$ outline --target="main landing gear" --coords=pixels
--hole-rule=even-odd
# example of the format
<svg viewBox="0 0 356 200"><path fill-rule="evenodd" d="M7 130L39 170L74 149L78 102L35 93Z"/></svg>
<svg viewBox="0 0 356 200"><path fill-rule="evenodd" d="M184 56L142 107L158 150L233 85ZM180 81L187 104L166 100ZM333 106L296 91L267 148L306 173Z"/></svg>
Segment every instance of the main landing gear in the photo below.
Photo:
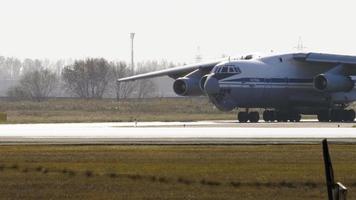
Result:
<svg viewBox="0 0 356 200"><path fill-rule="evenodd" d="M301 118L301 116L299 113L291 111L287 112L288 111L279 111L265 110L263 113L263 117L264 121L269 122L276 122L274 121L283 122L300 122Z"/></svg>
<svg viewBox="0 0 356 200"><path fill-rule="evenodd" d="M239 112L238 115L238 121L241 123L245 123L249 121L253 123L257 123L259 121L260 117L258 112L249 112L245 111L247 112Z"/></svg>
<svg viewBox="0 0 356 200"><path fill-rule="evenodd" d="M355 118L355 111L353 110L347 110L337 109L339 110L335 110L327 111L329 110L320 111L317 116L320 123L321 122L353 122Z"/></svg>
<svg viewBox="0 0 356 200"><path fill-rule="evenodd" d="M356 115L354 110L332 109L334 110L324 110L320 111L317 115L319 123L320 122L352 122L356 119ZM272 110L265 110L263 113L263 120L266 122L300 122L301 118L301 114L297 112L289 110L290 111L276 110L278 111ZM248 112L248 110L244 112L239 112L237 117L239 122L242 123L250 122L252 123L256 123L260 120L260 116L258 112Z"/></svg>
<svg viewBox="0 0 356 200"><path fill-rule="evenodd" d="M300 122L301 118L301 116L299 113L291 111L279 111L265 110L263 113L263 120L266 122L276 122L274 121L281 122ZM260 117L258 112L251 112L245 111L247 112L239 112L237 117L239 122L242 123L250 122L252 123L256 123L259 121Z"/></svg>

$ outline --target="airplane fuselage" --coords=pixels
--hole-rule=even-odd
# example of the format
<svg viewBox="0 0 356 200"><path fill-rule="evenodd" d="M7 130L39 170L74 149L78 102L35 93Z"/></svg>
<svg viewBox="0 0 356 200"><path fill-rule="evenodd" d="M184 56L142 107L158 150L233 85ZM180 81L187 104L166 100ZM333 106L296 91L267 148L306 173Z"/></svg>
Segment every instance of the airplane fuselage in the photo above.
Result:
<svg viewBox="0 0 356 200"><path fill-rule="evenodd" d="M356 116L355 110L345 108L356 100L356 91L355 87L356 77L356 56L352 56L333 54L312 53L300 53L282 54L262 57L248 56L230 60L223 60L194 64L137 75L120 79L117 81L122 82L166 75L175 79L173 89L176 94L182 96L195 96L205 94L216 107L223 111L230 111L237 108L246 108L245 112L240 110L237 117L240 122L258 122L261 114L255 111L250 112L250 108L263 108L263 118L266 122L283 121L299 122L302 114L315 114L321 122L333 121L338 122L353 122Z"/></svg>
<svg viewBox="0 0 356 200"><path fill-rule="evenodd" d="M237 60L221 63L214 67L212 71L214 77L218 79L220 88L224 93L224 97L228 102L224 109L224 105L216 105L223 110L229 110L236 107L241 108L266 108L289 109L297 110L302 113L312 113L325 108L333 107L337 105L342 105L346 106L350 103L356 100L356 90L354 89L348 92L325 92L317 90L314 86L314 79L317 75L336 67L332 64L322 64L314 65L298 61L294 59L292 54L281 55L247 60ZM216 71L224 66L234 66L240 73L224 73ZM355 81L356 77L352 76L352 80ZM214 105L218 103L213 100Z"/></svg>

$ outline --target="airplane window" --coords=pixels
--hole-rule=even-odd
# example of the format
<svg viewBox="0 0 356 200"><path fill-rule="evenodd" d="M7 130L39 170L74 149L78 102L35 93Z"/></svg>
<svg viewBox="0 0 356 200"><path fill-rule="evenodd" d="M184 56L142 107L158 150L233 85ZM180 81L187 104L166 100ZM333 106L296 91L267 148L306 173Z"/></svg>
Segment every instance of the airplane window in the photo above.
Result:
<svg viewBox="0 0 356 200"><path fill-rule="evenodd" d="M235 67L235 69L236 73L240 74L241 72L240 68L239 67Z"/></svg>
<svg viewBox="0 0 356 200"><path fill-rule="evenodd" d="M226 73L235 74L239 74L241 73L241 69L240 71L239 67L232 65L227 65L223 66L219 66L217 67L213 70L214 72L215 73Z"/></svg>
<svg viewBox="0 0 356 200"><path fill-rule="evenodd" d="M229 69L229 73L235 73L235 70L233 66L230 66Z"/></svg>
<svg viewBox="0 0 356 200"><path fill-rule="evenodd" d="M228 71L228 67L226 66L224 66L221 71L221 73L227 73Z"/></svg>

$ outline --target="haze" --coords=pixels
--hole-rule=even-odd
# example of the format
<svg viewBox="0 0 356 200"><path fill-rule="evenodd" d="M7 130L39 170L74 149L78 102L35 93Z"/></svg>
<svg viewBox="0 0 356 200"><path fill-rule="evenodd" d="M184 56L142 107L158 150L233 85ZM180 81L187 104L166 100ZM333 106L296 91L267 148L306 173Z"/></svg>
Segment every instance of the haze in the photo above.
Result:
<svg viewBox="0 0 356 200"><path fill-rule="evenodd" d="M223 54L228 55L234 55L255 52L269 52L273 50L277 52L293 51L301 35L308 51L317 51L333 53L342 53L356 55L356 29L353 22L356 17L354 1L341 0L335 1L316 0L312 1L302 0L297 1L275 0L265 1L251 0L247 1L225 0L213 0L209 1L199 0L153 0L149 1L139 0L30 0L1 0L0 21L0 55L24 58L47 58L51 59L68 58L99 57L129 61L130 57L130 51L129 32L136 32L135 45L136 55L136 61L162 59L177 62L192 62L198 51L198 46L203 59L218 58Z"/></svg>

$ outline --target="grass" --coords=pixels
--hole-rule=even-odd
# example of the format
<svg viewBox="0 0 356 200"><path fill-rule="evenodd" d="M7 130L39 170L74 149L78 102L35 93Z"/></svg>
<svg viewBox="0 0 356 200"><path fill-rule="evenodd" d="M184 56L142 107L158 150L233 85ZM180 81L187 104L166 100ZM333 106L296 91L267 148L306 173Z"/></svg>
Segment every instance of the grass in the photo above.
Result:
<svg viewBox="0 0 356 200"><path fill-rule="evenodd" d="M0 112L0 124L2 122L6 122L7 120L7 114L5 113Z"/></svg>
<svg viewBox="0 0 356 200"><path fill-rule="evenodd" d="M121 146L114 145L109 146L93 145L95 146L0 146L0 199L130 199L292 199L326 199L326 192L322 154L320 145L265 145L255 146L249 145L227 146ZM336 179L349 187L349 199L356 199L356 149L354 145L330 145L331 154L334 166Z"/></svg>
<svg viewBox="0 0 356 200"><path fill-rule="evenodd" d="M0 100L0 112L7 113L7 119L6 123L47 123L102 122L141 121L190 121L201 120L224 119L235 119L235 112L226 113L219 111L205 98L201 97L197 98L167 98L145 99L135 99L117 102L118 101L108 99L100 100L63 99L54 99L44 102L18 101Z"/></svg>

